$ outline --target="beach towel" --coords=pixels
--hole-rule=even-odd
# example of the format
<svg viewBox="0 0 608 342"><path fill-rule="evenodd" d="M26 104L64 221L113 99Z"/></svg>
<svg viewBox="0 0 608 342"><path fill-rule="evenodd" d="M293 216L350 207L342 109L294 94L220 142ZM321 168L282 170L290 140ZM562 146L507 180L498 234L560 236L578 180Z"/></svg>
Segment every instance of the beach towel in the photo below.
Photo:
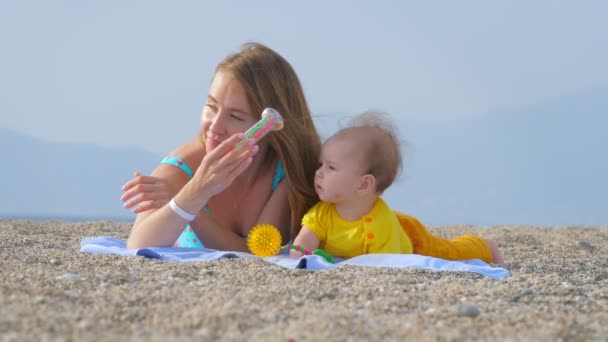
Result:
<svg viewBox="0 0 608 342"><path fill-rule="evenodd" d="M266 261L284 267L294 269L323 270L335 268L347 265L374 267L419 268L440 271L454 271L471 272L498 279L508 277L509 273L505 268L493 267L481 260L451 261L414 254L367 254L348 259L342 259L336 258L336 263L330 263L320 256L316 255L310 255L304 256L299 259L291 258L286 255L280 255L262 258ZM108 236L86 237L81 240L81 252L95 254L113 254L125 256L141 256L153 259L183 262L210 261L226 258L260 258L249 253L239 252L219 251L211 249L166 247L157 247L128 250L125 241Z"/></svg>

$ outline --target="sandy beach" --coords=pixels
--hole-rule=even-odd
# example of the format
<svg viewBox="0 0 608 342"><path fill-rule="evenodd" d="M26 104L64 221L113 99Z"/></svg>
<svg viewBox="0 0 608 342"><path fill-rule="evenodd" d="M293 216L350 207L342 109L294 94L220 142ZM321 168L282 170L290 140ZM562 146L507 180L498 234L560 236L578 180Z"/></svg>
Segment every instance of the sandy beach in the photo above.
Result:
<svg viewBox="0 0 608 342"><path fill-rule="evenodd" d="M496 240L504 250L506 262L503 266L511 273L510 277L498 280L470 273L347 266L325 271L290 270L256 259L228 259L211 262L181 263L112 255L94 255L79 252L82 237L107 235L126 240L129 223L0 220L0 339L7 341L70 340L218 340L239 341L468 340L546 341L563 340L608 340L608 227L549 227L515 226L477 227L466 226L430 227L430 231L445 237L471 233Z"/></svg>

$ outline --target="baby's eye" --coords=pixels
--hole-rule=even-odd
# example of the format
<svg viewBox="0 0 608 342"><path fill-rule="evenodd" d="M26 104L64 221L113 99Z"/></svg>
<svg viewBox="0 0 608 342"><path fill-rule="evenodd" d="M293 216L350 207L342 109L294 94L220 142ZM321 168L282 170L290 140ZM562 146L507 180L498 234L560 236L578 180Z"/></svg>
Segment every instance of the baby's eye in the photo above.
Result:
<svg viewBox="0 0 608 342"><path fill-rule="evenodd" d="M329 168L329 169L333 171L335 170L335 167L331 165L327 167Z"/></svg>

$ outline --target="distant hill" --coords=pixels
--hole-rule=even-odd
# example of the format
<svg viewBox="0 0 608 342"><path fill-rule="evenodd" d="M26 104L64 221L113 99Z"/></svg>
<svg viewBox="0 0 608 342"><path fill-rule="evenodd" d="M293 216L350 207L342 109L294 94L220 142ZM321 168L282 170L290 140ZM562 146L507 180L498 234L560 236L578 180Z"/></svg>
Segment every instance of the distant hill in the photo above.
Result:
<svg viewBox="0 0 608 342"><path fill-rule="evenodd" d="M409 121L397 117L402 137L410 143L405 149L404 172L398 183L387 191L385 198L393 208L410 213L428 224L468 224L485 225L508 224L561 225L608 225L608 155L606 138L608 127L608 86L593 89L532 106L490 113L475 119L455 121ZM122 207L119 201L121 186L135 170L150 172L163 156L136 149L112 149L89 145L44 142L8 130L0 130L0 152L4 157L0 171L0 216L13 215L33 217L111 218L132 219L133 215Z"/></svg>
<svg viewBox="0 0 608 342"><path fill-rule="evenodd" d="M10 131L0 129L0 154L4 157L0 174L0 217L11 217L67 218L76 220L90 218L131 219L135 216L123 208L119 200L122 193L120 188L135 170L150 172L162 157L140 149L113 149L84 144L52 143L42 141Z"/></svg>
<svg viewBox="0 0 608 342"><path fill-rule="evenodd" d="M517 224L563 225L591 225L608 224L608 144L606 140L608 125L608 87L600 87L532 106L489 113L479 118L457 121L444 121L430 122L401 120L402 134L410 144L405 150L405 171L398 185L387 196L393 206L418 216L428 223Z"/></svg>

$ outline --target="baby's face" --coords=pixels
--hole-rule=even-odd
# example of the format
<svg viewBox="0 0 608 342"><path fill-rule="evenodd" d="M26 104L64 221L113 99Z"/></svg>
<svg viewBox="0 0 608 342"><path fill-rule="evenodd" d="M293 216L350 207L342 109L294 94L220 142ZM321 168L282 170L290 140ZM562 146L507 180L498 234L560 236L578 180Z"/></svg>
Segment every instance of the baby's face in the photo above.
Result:
<svg viewBox="0 0 608 342"><path fill-rule="evenodd" d="M364 172L362 157L360 149L358 145L353 139L343 138L334 138L323 144L321 152L320 165L315 175L315 189L321 200L328 202L337 203L347 201L353 199L356 191L361 183Z"/></svg>

